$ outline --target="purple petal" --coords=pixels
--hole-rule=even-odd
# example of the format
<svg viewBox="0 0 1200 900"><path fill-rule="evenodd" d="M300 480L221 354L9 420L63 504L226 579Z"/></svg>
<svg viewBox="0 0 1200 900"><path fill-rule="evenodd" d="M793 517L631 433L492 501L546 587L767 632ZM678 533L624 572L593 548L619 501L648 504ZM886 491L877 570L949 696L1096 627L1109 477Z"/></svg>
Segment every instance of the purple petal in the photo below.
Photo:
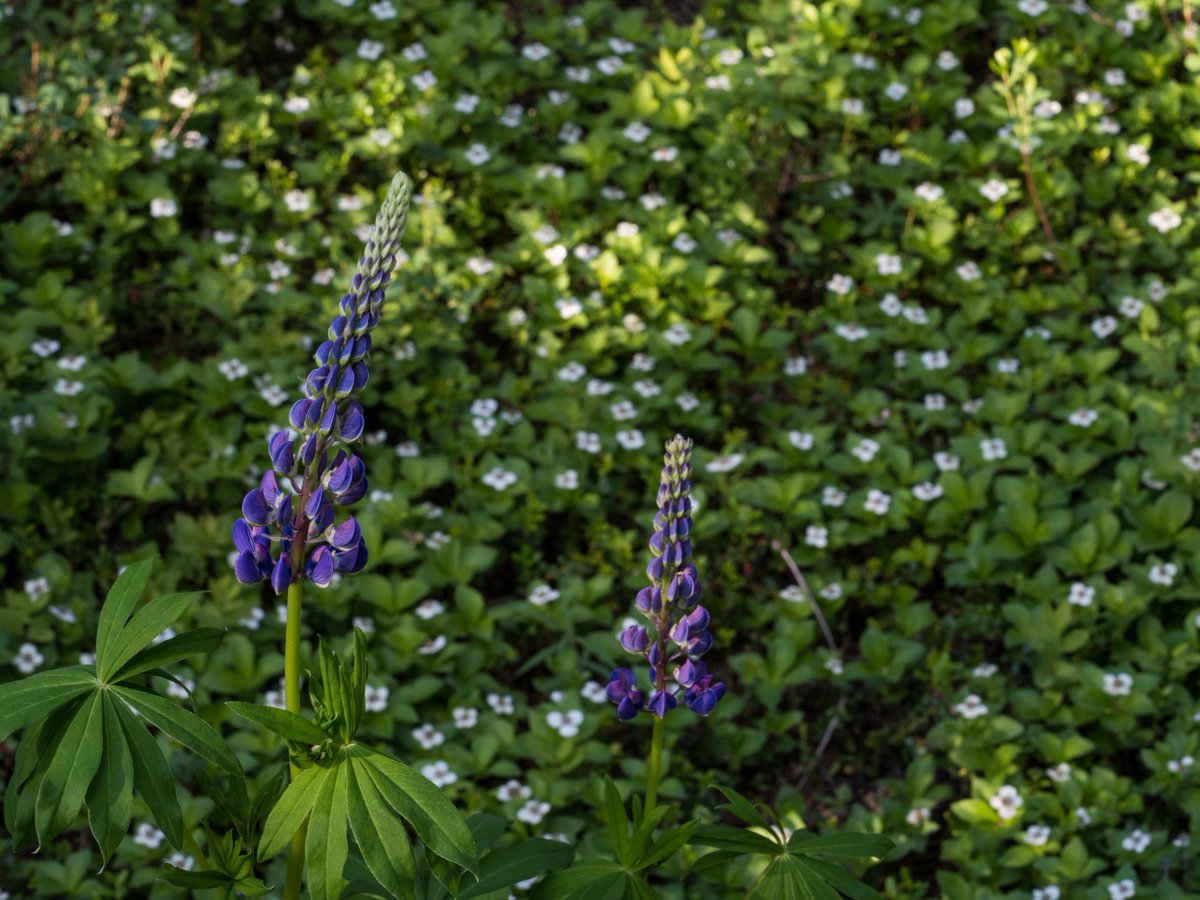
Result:
<svg viewBox="0 0 1200 900"><path fill-rule="evenodd" d="M340 550L346 550L358 544L361 540L361 529L355 518L351 516L339 525L326 530L326 538L332 546Z"/></svg>
<svg viewBox="0 0 1200 900"><path fill-rule="evenodd" d="M347 442L356 441L362 434L365 427L365 419L361 405L355 401L351 401L347 405L342 417L339 433L340 439Z"/></svg>
<svg viewBox="0 0 1200 900"><path fill-rule="evenodd" d="M306 419L307 412L313 401L306 399L301 399L294 403L289 412L289 422L294 429L298 431L303 429Z"/></svg>
<svg viewBox="0 0 1200 900"><path fill-rule="evenodd" d="M239 518L233 523L232 530L232 538L235 549L240 553L246 553L253 554L255 551L255 545L250 527L245 519Z"/></svg>
<svg viewBox="0 0 1200 900"><path fill-rule="evenodd" d="M313 552L310 559L308 577L317 587L323 588L328 586L331 581L334 571L334 562L333 557L328 548L324 546L319 546Z"/></svg>
<svg viewBox="0 0 1200 900"><path fill-rule="evenodd" d="M271 576L271 582L276 594L282 594L287 590L291 580L291 572L288 558L286 553L282 553L273 570Z"/></svg>
<svg viewBox="0 0 1200 900"><path fill-rule="evenodd" d="M265 577L253 553L249 552L244 552L239 554L235 561L234 570L238 581L244 584L251 584L261 582Z"/></svg>
<svg viewBox="0 0 1200 900"><path fill-rule="evenodd" d="M247 523L264 527L272 517L273 510L264 497L262 489L258 488L246 494L242 506L242 514Z"/></svg>

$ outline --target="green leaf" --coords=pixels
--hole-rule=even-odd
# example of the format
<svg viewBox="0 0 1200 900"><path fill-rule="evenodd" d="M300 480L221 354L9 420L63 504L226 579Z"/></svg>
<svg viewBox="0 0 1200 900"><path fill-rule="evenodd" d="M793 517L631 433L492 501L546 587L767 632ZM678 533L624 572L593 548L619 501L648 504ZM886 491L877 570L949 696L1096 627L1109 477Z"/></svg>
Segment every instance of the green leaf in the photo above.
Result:
<svg viewBox="0 0 1200 900"><path fill-rule="evenodd" d="M777 842L745 828L716 825L700 825L691 836L691 844L712 847L741 854L746 853L770 856L777 856L783 853L784 848Z"/></svg>
<svg viewBox="0 0 1200 900"><path fill-rule="evenodd" d="M103 712L100 693L96 692L85 699L60 729L61 738L55 742L53 753L38 791L35 807L35 818L39 849L71 825L81 808L88 788L99 767L103 745Z"/></svg>
<svg viewBox="0 0 1200 900"><path fill-rule="evenodd" d="M225 629L206 627L192 630L145 648L134 656L113 675L112 681L123 681L162 666L166 666L192 655L209 653L217 649L223 640L226 633Z"/></svg>
<svg viewBox="0 0 1200 900"><path fill-rule="evenodd" d="M468 818L467 823L477 848L485 848L489 847L499 840L506 830L507 821L503 816L487 813L476 813Z"/></svg>
<svg viewBox="0 0 1200 900"><path fill-rule="evenodd" d="M258 725L288 740L301 744L310 745L321 744L330 737L320 727L297 714L289 711L240 701L227 701L225 705L238 717Z"/></svg>
<svg viewBox="0 0 1200 900"><path fill-rule="evenodd" d="M407 821L430 850L452 863L473 872L477 871L477 853L473 838L460 813L438 788L416 771L382 754L361 748L366 770L391 807Z"/></svg>
<svg viewBox="0 0 1200 900"><path fill-rule="evenodd" d="M16 824L19 788L33 775L39 761L47 756L51 737L58 728L59 720L67 711L59 710L43 721L36 724L27 730L16 750L12 772L9 778L3 798L3 814L5 826L9 832L15 836L19 830Z"/></svg>
<svg viewBox="0 0 1200 900"><path fill-rule="evenodd" d="M668 831L657 839L645 853L636 861L639 869L649 868L668 858L689 841L698 823L692 822L687 822Z"/></svg>
<svg viewBox="0 0 1200 900"><path fill-rule="evenodd" d="M199 871L190 871L166 865L162 873L158 876L160 880L173 885L192 890L216 889L232 885L236 883L233 877L222 872L209 870Z"/></svg>
<svg viewBox="0 0 1200 900"><path fill-rule="evenodd" d="M574 856L573 848L559 841L538 838L534 838L513 846L499 849L488 854L480 861L480 880L460 891L456 896L462 900L484 896L492 892L512 887L518 882L570 864Z"/></svg>
<svg viewBox="0 0 1200 900"><path fill-rule="evenodd" d="M349 819L352 832L365 861L375 879L395 897L410 895L415 873L409 842L403 827L374 784L361 759L351 759L347 765L347 788Z"/></svg>
<svg viewBox="0 0 1200 900"><path fill-rule="evenodd" d="M111 704L118 716L131 753L135 787L149 808L157 824L173 847L181 850L183 842L183 829L182 814L176 793L174 778L160 749L152 736L132 712L121 702L111 698Z"/></svg>
<svg viewBox="0 0 1200 900"><path fill-rule="evenodd" d="M121 685L112 689L129 703L132 707L148 721L192 751L234 775L243 775L241 763L216 731L207 723L194 714L155 694Z"/></svg>
<svg viewBox="0 0 1200 900"><path fill-rule="evenodd" d="M88 690L97 687L98 683L93 673L85 667L79 666L51 670L0 685L0 742L8 739L12 733L48 716L56 709Z"/></svg>
<svg viewBox="0 0 1200 900"><path fill-rule="evenodd" d="M883 858L894 846L893 842L882 835L852 832L815 836L794 851L801 854L818 854L843 858Z"/></svg>
<svg viewBox="0 0 1200 900"><path fill-rule="evenodd" d="M804 859L805 865L821 876L828 883L852 900L880 900L881 896L876 890L855 880L851 874L841 867L823 860L812 858Z"/></svg>
<svg viewBox="0 0 1200 900"><path fill-rule="evenodd" d="M108 593L98 619L96 643L97 672L106 664L109 656L113 654L118 633L128 619L145 589L155 557L130 564L120 575Z"/></svg>
<svg viewBox="0 0 1200 900"><path fill-rule="evenodd" d="M203 592L193 592L168 595L154 599L138 610L124 627L119 627L110 635L108 652L103 662L97 661L97 673L102 681L109 681L111 676L149 644L151 640L176 621L190 603L201 596Z"/></svg>
<svg viewBox="0 0 1200 900"><path fill-rule="evenodd" d="M532 895L539 900L621 900L625 893L627 882L627 873L614 861L602 859L593 859L579 862L567 869L552 873L535 887Z"/></svg>
<svg viewBox="0 0 1200 900"><path fill-rule="evenodd" d="M750 801L734 789L717 785L712 785L713 788L720 792L726 797L728 802L718 807L725 809L745 822L772 831L771 825L768 821Z"/></svg>
<svg viewBox="0 0 1200 900"><path fill-rule="evenodd" d="M286 845L301 826L313 807L326 778L331 775L332 769L322 765L314 765L301 771L289 785L267 816L258 848L258 860L265 860L275 855Z"/></svg>
<svg viewBox="0 0 1200 900"><path fill-rule="evenodd" d="M103 727L103 747L101 761L86 796L90 827L101 852L102 869L127 832L132 818L132 795L134 779L132 755L111 696L104 695L102 699Z"/></svg>
<svg viewBox="0 0 1200 900"><path fill-rule="evenodd" d="M629 850L628 821L624 803L614 782L610 777L606 776L604 782L604 796L607 815L608 832L612 843L614 855L617 861L623 865L629 865Z"/></svg>
<svg viewBox="0 0 1200 900"><path fill-rule="evenodd" d="M348 854L347 825L347 778L350 762L344 758L331 768L324 779L311 814L305 846L305 861L310 900L339 900L344 883L343 872Z"/></svg>

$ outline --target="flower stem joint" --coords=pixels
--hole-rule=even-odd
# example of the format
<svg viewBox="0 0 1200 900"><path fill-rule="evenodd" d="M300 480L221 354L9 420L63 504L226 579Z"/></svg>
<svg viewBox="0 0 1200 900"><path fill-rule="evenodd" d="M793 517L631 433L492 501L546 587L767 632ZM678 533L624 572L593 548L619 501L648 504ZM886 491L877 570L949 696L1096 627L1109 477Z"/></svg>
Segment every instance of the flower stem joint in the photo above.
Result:
<svg viewBox="0 0 1200 900"><path fill-rule="evenodd" d="M304 396L291 407L288 421L295 434L283 430L271 435L267 445L272 467L243 501L242 516L233 524L232 535L237 555L234 567L236 578L246 584L269 579L276 594L283 594L294 580L308 580L318 587L328 587L335 573L360 572L369 556L359 526L353 516L335 525L335 508L350 506L366 493L365 463L347 448L363 436L365 421L362 405L353 397L368 384L367 356L399 250L411 197L411 181L402 173L395 176L379 212L355 274L323 341L314 352L316 366L303 381Z"/></svg>
<svg viewBox="0 0 1200 900"><path fill-rule="evenodd" d="M653 521L654 531L649 544L652 556L646 570L651 584L639 591L634 604L649 621L649 625L631 625L619 634L620 645L628 652L644 657L649 666L652 689L647 698L639 688L635 671L625 667L614 669L605 693L617 706L618 719L628 720L644 709L661 718L681 702L698 715L709 715L726 691L723 683L715 681L700 658L712 647L712 635L708 632L709 614L698 602L701 591L691 547L690 458L693 442L678 434L666 444L661 482L657 495L658 508Z"/></svg>

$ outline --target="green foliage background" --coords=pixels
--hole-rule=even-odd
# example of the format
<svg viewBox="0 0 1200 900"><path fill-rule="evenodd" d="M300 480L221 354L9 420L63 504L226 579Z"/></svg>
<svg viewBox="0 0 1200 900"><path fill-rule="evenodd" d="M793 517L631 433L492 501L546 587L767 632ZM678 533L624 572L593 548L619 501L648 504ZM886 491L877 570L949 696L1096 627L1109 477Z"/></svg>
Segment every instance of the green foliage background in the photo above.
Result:
<svg viewBox="0 0 1200 900"><path fill-rule="evenodd" d="M277 691L283 663L276 599L234 581L228 529L297 388L391 174L410 171L420 193L371 363L365 457L374 494L358 511L373 557L367 572L307 598L308 633L347 634L354 617L371 620L372 685L388 689L385 711L368 715L363 736L417 767L441 759L458 778L445 789L463 809L518 813L528 798L498 799L497 788L514 778L550 811L515 827L590 844L608 772L629 788L643 780L649 723L617 724L610 704L589 698L623 657L614 638L642 583L660 444L678 430L697 440L695 548L717 639L710 660L730 692L710 719L670 716L668 799L710 818L712 780L790 811L793 824L884 832L899 848L865 878L891 897L1091 897L1196 895L1200 668L1200 539L1193 506L1200 478L1195 211L1200 153L1200 49L1188 2L782 2L688 4L359 2L96 3L16 5L0 22L7 65L0 74L0 459L0 678L17 677L8 660L72 665L91 641L99 598L121 565L159 551L156 589L209 590L188 624L234 626L221 649L183 673L251 770L281 753L277 741L228 718L221 701ZM164 895L157 851L129 839L101 875L83 839L0 861L0 887L16 895ZM752 871L684 875L687 857L662 885L664 896L740 896ZM832 628L833 655L775 546L793 553ZM174 765L188 784L199 761L176 748ZM412 732L428 723L445 741L425 749ZM1002 820L1001 785L1023 801ZM502 490L482 479L496 467L513 475ZM496 712L487 695L512 695L513 713ZM479 712L472 726L455 728L455 707ZM183 797L189 825L209 802ZM558 595L540 606L527 599L542 584Z"/></svg>

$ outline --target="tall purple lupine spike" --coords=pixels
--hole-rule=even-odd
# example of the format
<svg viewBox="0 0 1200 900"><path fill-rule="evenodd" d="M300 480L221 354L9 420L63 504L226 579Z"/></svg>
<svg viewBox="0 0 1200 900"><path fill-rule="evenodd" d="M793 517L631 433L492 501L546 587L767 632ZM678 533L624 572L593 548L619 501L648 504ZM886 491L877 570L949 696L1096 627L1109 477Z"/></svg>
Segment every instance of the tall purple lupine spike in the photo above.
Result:
<svg viewBox="0 0 1200 900"><path fill-rule="evenodd" d="M698 604L700 593L698 574L692 560L690 478L692 441L678 434L666 444L661 482L657 495L658 510L654 518L654 532L649 543L652 557L646 569L651 584L639 592L634 605L649 619L649 626L628 626L618 638L624 650L646 658L653 688L647 698L637 687L637 675L629 668L614 669L606 693L610 700L618 705L618 719L631 719L643 708L660 717L680 702L699 715L708 715L725 693L725 684L715 681L700 658L712 645L708 612ZM667 676L668 664L673 666L673 679Z"/></svg>
<svg viewBox="0 0 1200 900"><path fill-rule="evenodd" d="M247 494L242 505L243 516L233 526L233 542L238 554L233 569L242 583L254 583L269 579L276 593L284 593L292 582L308 580L318 587L328 587L335 572L357 572L366 564L367 552L358 526L352 516L340 525L334 525L335 506L349 506L366 493L365 467L348 446L362 437L365 425L362 406L353 398L368 381L366 358L371 344L370 333L377 324L405 228L412 189L409 177L401 172L393 179L347 293L341 299L325 339L313 353L316 365L303 382L304 395L289 410L289 423L298 435L277 431L267 442L271 464L259 487ZM295 504L281 486L290 487L299 494Z"/></svg>

